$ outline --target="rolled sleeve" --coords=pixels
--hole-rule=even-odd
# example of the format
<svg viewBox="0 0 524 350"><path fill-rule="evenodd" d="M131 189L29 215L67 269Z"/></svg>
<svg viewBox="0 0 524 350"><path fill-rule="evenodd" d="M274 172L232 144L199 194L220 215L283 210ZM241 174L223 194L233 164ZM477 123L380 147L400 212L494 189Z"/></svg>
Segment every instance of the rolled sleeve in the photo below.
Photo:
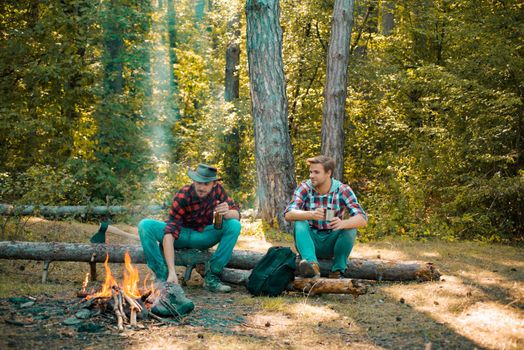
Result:
<svg viewBox="0 0 524 350"><path fill-rule="evenodd" d="M182 227L183 217L185 212L184 207L185 207L186 197L182 191L178 191L175 195L170 209L169 216L166 222L165 234L172 234L175 240L178 239Z"/></svg>
<svg viewBox="0 0 524 350"><path fill-rule="evenodd" d="M301 184L295 191L293 195L293 197L287 206L284 211L284 215L285 214L290 211L295 210L304 210L305 205L305 201L307 197L307 188L305 188L304 184Z"/></svg>
<svg viewBox="0 0 524 350"><path fill-rule="evenodd" d="M351 216L353 216L362 215L367 221L367 215L359 203L354 193L350 187L349 186L345 186L344 190L342 192L342 198L346 207L348 210Z"/></svg>

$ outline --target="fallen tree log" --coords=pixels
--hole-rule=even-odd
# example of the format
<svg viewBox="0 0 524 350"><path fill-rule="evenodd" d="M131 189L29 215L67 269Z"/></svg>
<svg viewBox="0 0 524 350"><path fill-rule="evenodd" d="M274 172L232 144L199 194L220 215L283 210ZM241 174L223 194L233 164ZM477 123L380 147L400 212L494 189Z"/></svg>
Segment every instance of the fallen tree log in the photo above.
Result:
<svg viewBox="0 0 524 350"><path fill-rule="evenodd" d="M0 215L9 216L31 216L29 215L48 217L74 217L79 216L83 217L90 216L109 216L117 214L128 214L132 213L143 214L144 212L151 213L158 213L166 210L166 207L162 205L154 205L130 207L120 206L46 206L24 205L18 205L0 204Z"/></svg>
<svg viewBox="0 0 524 350"><path fill-rule="evenodd" d="M297 278L293 281L292 286L293 290L300 291L310 294L351 294L355 296L366 294L368 286L366 282L350 279L336 279L320 278L316 279L306 278Z"/></svg>
<svg viewBox="0 0 524 350"><path fill-rule="evenodd" d="M352 279L336 279L320 278L316 279L306 278L297 278L287 286L287 291L296 291L311 294L351 294L356 296L366 294L370 281L366 282ZM247 284L251 270L244 270L225 268L220 275L222 281L234 284L243 285ZM198 269L196 270L201 274L204 272Z"/></svg>
<svg viewBox="0 0 524 350"><path fill-rule="evenodd" d="M21 259L51 261L74 261L95 263L104 261L107 253L109 257L109 262L120 263L124 262L124 253L128 251L132 259L133 263L140 264L146 263L142 247L138 245L117 245L95 244L48 242L29 242L1 241L0 246L0 259ZM437 280L441 277L438 269L431 263L427 263L415 261L389 261L377 259L349 259L344 276L348 278L399 281L416 280L420 281ZM181 266L193 266L206 262L215 251L211 250L204 251L191 249L185 250L176 250L175 264ZM251 270L265 254L243 250L235 250L227 267L245 270ZM321 260L320 264L322 276L328 275L331 262Z"/></svg>

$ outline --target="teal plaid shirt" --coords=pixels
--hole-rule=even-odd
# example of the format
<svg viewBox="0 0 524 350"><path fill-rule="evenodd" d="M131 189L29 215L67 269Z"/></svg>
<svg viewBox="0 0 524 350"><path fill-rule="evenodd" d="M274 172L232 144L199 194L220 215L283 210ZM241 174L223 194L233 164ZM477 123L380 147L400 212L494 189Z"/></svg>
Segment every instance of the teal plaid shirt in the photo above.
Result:
<svg viewBox="0 0 524 350"><path fill-rule="evenodd" d="M367 216L349 185L343 184L336 179L332 179L332 185L329 193L321 195L312 186L310 180L301 183L295 191L292 199L286 208L285 213L294 210L314 211L318 208L329 208L335 210L335 215L342 219L345 209L351 216L362 215L367 221ZM320 230L329 230L328 222L323 220L308 220L310 226L315 229Z"/></svg>

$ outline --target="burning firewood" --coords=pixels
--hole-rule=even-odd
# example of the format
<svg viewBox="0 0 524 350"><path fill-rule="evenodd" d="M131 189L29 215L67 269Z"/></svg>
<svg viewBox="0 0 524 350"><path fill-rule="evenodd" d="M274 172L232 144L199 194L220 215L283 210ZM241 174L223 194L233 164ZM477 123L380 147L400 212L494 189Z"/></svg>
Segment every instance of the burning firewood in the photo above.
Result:
<svg viewBox="0 0 524 350"><path fill-rule="evenodd" d="M123 325L123 316L120 310L120 301L116 293L113 294L114 306L113 306L115 314L117 318L117 326L119 331L123 331L124 330Z"/></svg>
<svg viewBox="0 0 524 350"><path fill-rule="evenodd" d="M105 280L100 291L96 293L86 295L86 300L91 300L96 299L109 301L110 299L113 304L113 311L117 320L117 327L119 331L123 331L125 322L135 327L138 326L137 317L138 313L146 313L148 316L147 309L143 306L143 301L152 293L153 289L144 289L143 293L138 289L139 275L138 269L132 265L130 256L126 253L124 258L125 266L123 282L119 284L112 274L108 264L109 258L107 255L104 264L106 273ZM77 294L81 295L86 292L88 277L87 275L83 285L82 291ZM129 320L125 312L126 306L129 306ZM146 281L144 281L144 287L146 287Z"/></svg>

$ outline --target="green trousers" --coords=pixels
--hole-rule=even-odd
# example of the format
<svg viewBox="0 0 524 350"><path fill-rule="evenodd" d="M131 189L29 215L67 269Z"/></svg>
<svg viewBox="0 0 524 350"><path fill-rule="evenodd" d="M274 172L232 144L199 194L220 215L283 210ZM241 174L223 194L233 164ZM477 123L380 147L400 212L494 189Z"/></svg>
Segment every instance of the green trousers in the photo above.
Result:
<svg viewBox="0 0 524 350"><path fill-rule="evenodd" d="M347 264L347 260L353 247L357 233L357 229L348 229L329 231L319 231L310 227L308 221L294 221L294 227L295 245L302 258L310 262L318 262L317 258L333 258L333 263L331 271L345 271Z"/></svg>
<svg viewBox="0 0 524 350"><path fill-rule="evenodd" d="M240 222L235 219L225 219L221 230L214 229L213 225L206 226L202 233L188 228L182 228L178 239L174 241L174 249L181 249L188 248L195 249L207 249L219 243L218 248L208 262L211 272L219 274L230 260L235 245L240 234L241 228ZM166 224L165 222L151 219L143 219L138 226L138 231L148 266L155 274L158 280L165 281L168 275L168 271L161 245L164 235Z"/></svg>

